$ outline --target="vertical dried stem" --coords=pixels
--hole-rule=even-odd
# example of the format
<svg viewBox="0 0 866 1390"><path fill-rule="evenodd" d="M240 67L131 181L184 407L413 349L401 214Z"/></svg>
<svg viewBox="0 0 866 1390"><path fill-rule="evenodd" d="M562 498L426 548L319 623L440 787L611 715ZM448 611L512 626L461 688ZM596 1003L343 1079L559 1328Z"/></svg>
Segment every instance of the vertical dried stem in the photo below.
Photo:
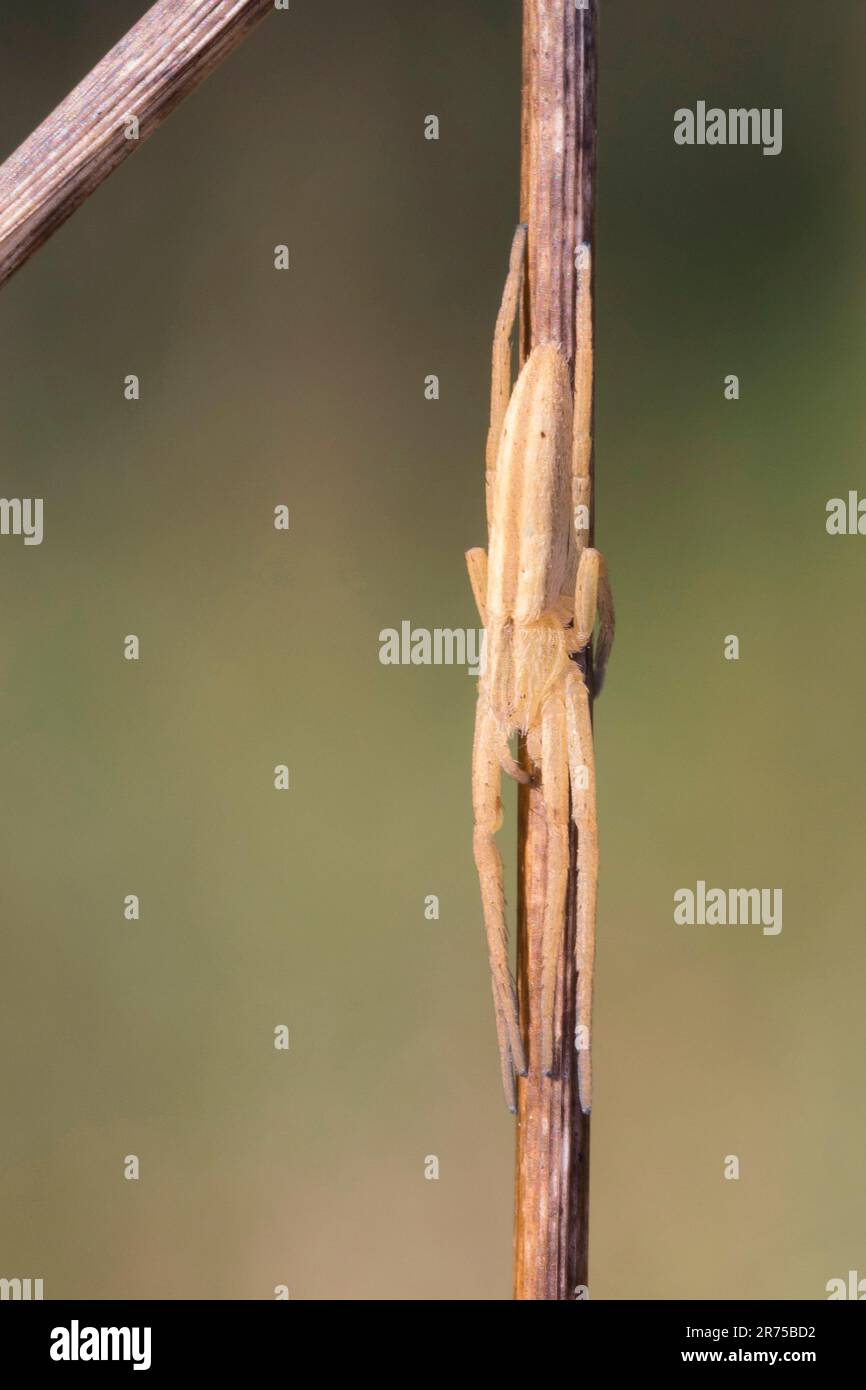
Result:
<svg viewBox="0 0 866 1390"><path fill-rule="evenodd" d="M546 884L547 841L542 790L521 788L519 796L518 977L522 1018L527 1021L529 1075L519 1085L515 1208L514 1297L523 1300L574 1300L588 1281L589 1118L580 1111L575 1046L575 985L576 831L571 830L569 887L556 1004L556 1031L560 1064L552 1078L540 1071L541 946ZM584 242L594 249L597 0L580 9L573 0L524 0L521 217L528 225L528 261L521 338L522 356L539 343L559 344L573 366L575 343L575 248Z"/></svg>

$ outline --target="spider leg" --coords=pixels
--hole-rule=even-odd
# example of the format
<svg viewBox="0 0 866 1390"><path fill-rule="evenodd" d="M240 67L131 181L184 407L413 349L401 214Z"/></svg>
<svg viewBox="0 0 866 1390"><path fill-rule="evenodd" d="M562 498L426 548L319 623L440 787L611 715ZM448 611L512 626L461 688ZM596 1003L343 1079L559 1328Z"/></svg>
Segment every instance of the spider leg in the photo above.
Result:
<svg viewBox="0 0 866 1390"><path fill-rule="evenodd" d="M575 949L575 966L578 973L576 1019L576 1045L578 1049L578 1082L581 1107L585 1114L590 1112L592 1093L591 1028L598 871L595 770L589 695L580 672L576 667L567 673L565 680L565 698L569 768L573 818L577 828L578 846L577 915Z"/></svg>
<svg viewBox="0 0 866 1390"><path fill-rule="evenodd" d="M541 988L541 1067L545 1076L552 1073L554 1062L554 1008L557 974L560 960L569 866L568 828L569 820L569 772L565 700L560 686L546 699L541 713L541 772L547 828L547 879L542 941Z"/></svg>
<svg viewBox="0 0 866 1390"><path fill-rule="evenodd" d="M527 226L521 223L515 230L510 255L509 267L494 331L492 359L490 422L486 447L486 489L488 536L491 530L493 503L493 487L502 428L511 393L511 338L517 314L527 242Z"/></svg>
<svg viewBox="0 0 866 1390"><path fill-rule="evenodd" d="M597 696L601 690L614 637L615 623L615 612L606 564L600 552L588 547L581 552L575 586L574 625L568 636L568 649L573 653L582 651L591 639L597 613L599 620L599 631L593 655L593 693Z"/></svg>
<svg viewBox="0 0 866 1390"><path fill-rule="evenodd" d="M497 751L499 731L485 702L479 698L473 752L472 790L474 821L473 848L479 878L488 949L504 1093L509 1110L516 1114L515 1074L526 1075L526 1063L519 1023L516 988L509 968L502 861L494 837L502 822L499 757Z"/></svg>
<svg viewBox="0 0 866 1390"><path fill-rule="evenodd" d="M483 625L487 629L486 597L488 564L488 557L483 548L474 548L465 553L467 568L476 603ZM499 763L504 772L518 782L528 784L533 777L512 757L506 736L501 733L497 742Z"/></svg>
<svg viewBox="0 0 866 1390"><path fill-rule="evenodd" d="M482 548L478 547L468 550L465 556L470 582L482 625L486 630L487 624L487 617L486 604L488 561L486 551Z"/></svg>
<svg viewBox="0 0 866 1390"><path fill-rule="evenodd" d="M533 782L533 775L521 766L513 757L506 743L505 747L499 749L498 758L501 769L510 777L519 783L527 785Z"/></svg>
<svg viewBox="0 0 866 1390"><path fill-rule="evenodd" d="M584 516L588 523L591 504L592 417L593 403L593 335L592 268L590 247L585 244L579 248L576 263L575 334L576 347L574 365L572 470L572 490L573 516L576 522L579 508L585 508ZM590 534L587 524L574 531L574 540L578 555L586 547Z"/></svg>

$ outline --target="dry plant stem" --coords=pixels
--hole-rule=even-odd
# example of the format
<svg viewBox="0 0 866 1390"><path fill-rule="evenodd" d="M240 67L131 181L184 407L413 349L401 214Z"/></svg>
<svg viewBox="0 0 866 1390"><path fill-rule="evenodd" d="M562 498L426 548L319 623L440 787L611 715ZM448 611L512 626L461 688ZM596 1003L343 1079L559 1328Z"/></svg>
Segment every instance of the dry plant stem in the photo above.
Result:
<svg viewBox="0 0 866 1390"><path fill-rule="evenodd" d="M574 967L577 843L573 826L570 832L568 889L555 1004L555 1033L560 1064L551 1077L543 1075L541 1060L542 945L548 853L547 818L540 787L519 788L518 983L521 1016L526 1026L528 1075L518 1082L518 1108L514 1258L514 1297L521 1300L572 1300L588 1281L589 1117L581 1112L575 1047L576 987ZM583 10L571 0L524 0L521 220L528 225L528 269L524 289L521 350L524 357L540 343L558 343L573 368L577 322L575 251L582 243L594 250L594 190L596 122L596 0ZM585 496L591 503L591 462Z"/></svg>
<svg viewBox="0 0 866 1390"><path fill-rule="evenodd" d="M86 199L112 171L148 137L183 98L206 78L265 15L273 11L273 0L159 0L0 168L0 284L6 281ZM125 138L133 115L139 120L139 139Z"/></svg>

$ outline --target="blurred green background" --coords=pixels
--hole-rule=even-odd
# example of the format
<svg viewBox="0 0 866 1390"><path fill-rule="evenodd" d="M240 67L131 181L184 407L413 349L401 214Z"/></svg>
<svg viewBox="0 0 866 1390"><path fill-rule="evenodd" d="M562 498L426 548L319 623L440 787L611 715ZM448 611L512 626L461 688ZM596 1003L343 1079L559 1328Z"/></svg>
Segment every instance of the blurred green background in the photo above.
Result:
<svg viewBox="0 0 866 1390"><path fill-rule="evenodd" d="M471 836L469 767L476 683L459 667L382 667L381 628L475 626L462 551L484 541L483 482L490 338L517 209L520 15L517 2L356 5L320 0L271 17L0 293L2 495L45 497L45 544L0 539L3 967L0 989L0 1276L44 1277L47 1298L270 1298L282 1282L296 1299L497 1299L509 1297L513 1130L501 1099ZM598 285L598 543L610 560L618 611L617 645L597 719L602 855L593 1137L591 1294L596 1298L823 1298L827 1279L866 1269L863 843L864 539L827 537L825 503L863 485L863 4L741 0L602 4ZM145 10L140 0L2 0L0 154L8 154ZM672 112L697 103L784 108L784 152L675 147ZM784 930L673 926L673 892L696 882L784 889ZM141 662L121 659L125 634L141 636ZM141 922L123 920L125 894L141 895ZM273 246L290 244L291 271L273 270ZM273 766L290 765L291 791L273 791ZM142 400L123 400L126 374L141 375ZM271 525L279 502L292 508L288 535ZM724 376L740 375L741 400L724 401ZM422 138L427 113L441 117L439 143ZM726 634L740 636L740 662L723 660ZM272 1048L278 1023L291 1027L290 1052ZM122 1178L128 1153L140 1155L141 1181ZM429 372L441 376L441 400L423 399ZM440 895L440 920L424 920L425 895ZM728 1154L740 1157L740 1181L722 1178Z"/></svg>

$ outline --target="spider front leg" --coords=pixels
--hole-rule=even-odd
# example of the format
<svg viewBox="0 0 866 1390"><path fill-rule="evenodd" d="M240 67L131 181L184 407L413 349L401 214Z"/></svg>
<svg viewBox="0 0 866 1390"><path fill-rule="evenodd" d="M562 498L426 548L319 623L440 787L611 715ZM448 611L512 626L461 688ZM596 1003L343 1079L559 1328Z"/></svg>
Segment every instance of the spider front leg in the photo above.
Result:
<svg viewBox="0 0 866 1390"><path fill-rule="evenodd" d="M526 1075L526 1061L519 1023L516 987L509 968L502 861L494 837L502 822L500 791L500 750L501 734L482 694L478 703L473 751L472 791L474 820L473 849L479 877L488 949L504 1094L509 1111L517 1113L515 1074Z"/></svg>
<svg viewBox="0 0 866 1390"><path fill-rule="evenodd" d="M477 547L466 552L465 556L470 582L482 625L486 630L487 624L486 594L487 590L488 562L486 551L482 548Z"/></svg>
<svg viewBox="0 0 866 1390"><path fill-rule="evenodd" d="M599 631L593 654L593 692L596 697L600 694L614 637L615 623L615 612L606 564L601 553L593 548L586 548L581 553L575 582L574 623L568 642L570 653L582 652L591 640L597 614L599 621Z"/></svg>
<svg viewBox="0 0 866 1390"><path fill-rule="evenodd" d="M526 255L527 235L527 224L519 224L514 232L509 261L509 267L494 331L492 352L490 417L486 449L486 497L488 532L490 536L493 521L493 496L497 461L503 425L512 390L511 376L512 336L516 321Z"/></svg>
<svg viewBox="0 0 866 1390"><path fill-rule="evenodd" d="M591 1030L598 873L598 846L596 808L596 785L592 727L588 691L579 670L573 667L565 677L565 694L568 760L573 818L577 829L578 846L577 913L575 947L575 966L578 974L575 1041L578 1048L578 1084L581 1107L585 1114L591 1110L592 1090Z"/></svg>

